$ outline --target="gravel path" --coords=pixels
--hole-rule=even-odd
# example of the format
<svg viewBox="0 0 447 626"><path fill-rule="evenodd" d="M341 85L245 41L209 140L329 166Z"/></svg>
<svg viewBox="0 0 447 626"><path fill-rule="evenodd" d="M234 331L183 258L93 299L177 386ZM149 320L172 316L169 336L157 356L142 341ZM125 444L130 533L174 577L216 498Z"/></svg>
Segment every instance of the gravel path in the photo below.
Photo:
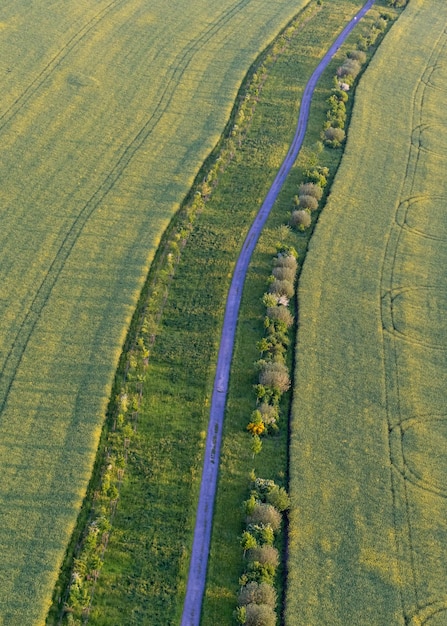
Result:
<svg viewBox="0 0 447 626"><path fill-rule="evenodd" d="M315 70L306 86L301 103L296 132L290 148L284 161L250 229L239 256L228 295L211 404L203 470L196 520L190 566L182 618L181 626L199 626L206 576L219 463L225 404L238 315L243 287L250 259L266 220L301 147L306 130L312 96L317 82L333 56L360 19L374 4L375 0L368 0L364 6L344 29L327 52Z"/></svg>

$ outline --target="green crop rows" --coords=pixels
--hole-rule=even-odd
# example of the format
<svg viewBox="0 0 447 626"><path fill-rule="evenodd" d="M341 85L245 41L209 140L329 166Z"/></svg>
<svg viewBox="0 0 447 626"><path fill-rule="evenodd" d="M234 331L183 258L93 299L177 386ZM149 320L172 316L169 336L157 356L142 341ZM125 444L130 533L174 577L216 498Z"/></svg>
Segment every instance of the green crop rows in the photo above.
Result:
<svg viewBox="0 0 447 626"><path fill-rule="evenodd" d="M300 624L437 625L446 624L447 466L446 459L447 425L445 382L447 370L446 315L447 277L446 181L447 145L445 96L447 92L447 5L441 0L411 0L361 80L344 157L306 259L299 287L300 311L292 430L290 554L286 624L293 626Z"/></svg>
<svg viewBox="0 0 447 626"><path fill-rule="evenodd" d="M41 624L48 607L57 573L89 480L116 365L135 303L162 233L190 185L202 161L218 139L227 118L239 84L250 62L270 39L305 2L227 1L211 4L203 0L177 3L175 12L167 3L117 0L37 2L18 0L3 5L0 26L0 71L3 77L0 111L1 160L0 311L0 421L1 469L0 590L1 618L4 624Z"/></svg>

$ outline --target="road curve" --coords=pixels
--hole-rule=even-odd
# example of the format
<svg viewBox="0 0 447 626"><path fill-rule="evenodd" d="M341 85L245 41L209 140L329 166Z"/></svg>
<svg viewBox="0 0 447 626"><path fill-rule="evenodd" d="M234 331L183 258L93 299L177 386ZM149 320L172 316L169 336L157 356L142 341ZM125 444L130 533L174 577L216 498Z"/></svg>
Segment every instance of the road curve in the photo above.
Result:
<svg viewBox="0 0 447 626"><path fill-rule="evenodd" d="M301 147L305 135L313 92L321 75L338 49L362 17L373 5L376 0L368 0L363 7L347 25L324 56L315 70L305 88L302 99L296 131L290 148L267 195L248 233L237 261L227 299L211 404L205 454L188 579L182 617L181 626L199 626L205 585L211 534L213 513L218 473L224 414L231 362L242 291L250 259L266 220Z"/></svg>

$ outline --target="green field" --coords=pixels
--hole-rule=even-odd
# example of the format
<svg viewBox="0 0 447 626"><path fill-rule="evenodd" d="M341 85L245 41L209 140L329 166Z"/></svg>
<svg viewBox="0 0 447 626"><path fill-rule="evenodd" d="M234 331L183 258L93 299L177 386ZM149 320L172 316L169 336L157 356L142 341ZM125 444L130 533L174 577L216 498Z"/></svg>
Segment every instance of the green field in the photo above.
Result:
<svg viewBox="0 0 447 626"><path fill-rule="evenodd" d="M201 164L222 133L238 87L250 62L269 40L306 2L224 1L211 6L204 1L182 2L174 11L162 2L145 3L141 0L57 1L53 2L17 0L3 5L0 26L0 71L3 76L0 110L1 160L0 311L0 444L1 448L0 623L15 625L42 623L65 548L74 525L90 474L120 351L139 292L162 233L190 185Z"/></svg>
<svg viewBox="0 0 447 626"><path fill-rule="evenodd" d="M445 101L447 90L447 5L441 0L412 0L390 33L359 84L345 154L307 255L299 286L299 323L290 466L293 507L290 526L289 567L286 624L291 625L331 624L441 626L447 619L447 563L445 557L447 534L446 394L447 353L445 311L447 287L447 234L445 217L447 148Z"/></svg>

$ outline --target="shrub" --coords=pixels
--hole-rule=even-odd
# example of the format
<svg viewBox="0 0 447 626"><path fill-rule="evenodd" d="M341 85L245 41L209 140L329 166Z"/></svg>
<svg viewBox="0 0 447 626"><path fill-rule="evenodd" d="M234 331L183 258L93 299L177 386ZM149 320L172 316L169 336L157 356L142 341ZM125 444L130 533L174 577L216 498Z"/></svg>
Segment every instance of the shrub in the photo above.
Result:
<svg viewBox="0 0 447 626"><path fill-rule="evenodd" d="M344 62L337 70L337 76L340 78L345 78L349 76L355 78L359 74L361 67L360 63L357 59L347 58Z"/></svg>
<svg viewBox="0 0 447 626"><path fill-rule="evenodd" d="M296 228L302 231L306 230L310 226L312 221L311 216L309 212L305 210L298 210L293 212L290 221L291 225Z"/></svg>
<svg viewBox="0 0 447 626"><path fill-rule="evenodd" d="M262 442L259 436L260 435L255 434L252 436L251 447L252 455L253 457L261 452L262 448Z"/></svg>
<svg viewBox="0 0 447 626"><path fill-rule="evenodd" d="M279 419L278 408L272 405L263 402L258 406L258 410L261 415L262 421L268 426L276 423Z"/></svg>
<svg viewBox="0 0 447 626"><path fill-rule="evenodd" d="M276 306L278 302L278 298L273 294L269 293L264 293L262 300L263 304L267 307L272 306Z"/></svg>
<svg viewBox="0 0 447 626"><path fill-rule="evenodd" d="M329 170L327 167L317 166L316 168L312 169L306 171L306 176L309 182L313 182L324 188L327 183L327 178L329 174Z"/></svg>
<svg viewBox="0 0 447 626"><path fill-rule="evenodd" d="M335 147L333 148L339 147L345 138L345 133L343 129L330 127L325 130L324 134L326 146L327 145L330 147Z"/></svg>
<svg viewBox="0 0 447 626"><path fill-rule="evenodd" d="M244 509L247 516L250 516L253 512L258 502L253 494L252 494L248 500L244 501Z"/></svg>
<svg viewBox="0 0 447 626"><path fill-rule="evenodd" d="M248 551L248 558L250 561L257 562L263 565L268 564L276 568L278 567L279 563L279 554L278 550L274 547L270 545L261 545L253 548Z"/></svg>
<svg viewBox="0 0 447 626"><path fill-rule="evenodd" d="M238 624L246 624L246 610L245 606L238 606L235 611L234 614L235 619Z"/></svg>
<svg viewBox="0 0 447 626"><path fill-rule="evenodd" d="M251 524L250 527L250 531L255 537L259 544L273 545L275 536L272 528L270 525L256 524Z"/></svg>
<svg viewBox="0 0 447 626"><path fill-rule="evenodd" d="M252 486L257 492L260 496L264 495L273 488L275 484L274 480L270 479L265 479L260 477L256 477L253 469L251 475L252 482Z"/></svg>
<svg viewBox="0 0 447 626"><path fill-rule="evenodd" d="M244 552L244 557L247 550L253 549L257 547L257 543L256 539L250 532L246 531L244 531L241 538L241 547L243 548Z"/></svg>
<svg viewBox="0 0 447 626"><path fill-rule="evenodd" d="M282 512L290 508L290 499L288 494L286 490L278 485L274 485L268 492L266 496L266 502L274 506L278 511Z"/></svg>
<svg viewBox="0 0 447 626"><path fill-rule="evenodd" d="M277 266L272 269L272 274L276 279L281 280L287 280L293 282L295 278L296 273L296 269L291 267L283 266Z"/></svg>
<svg viewBox="0 0 447 626"><path fill-rule="evenodd" d="M257 422L250 422L247 426L247 430L253 435L260 435L264 433L266 428L264 423L261 421Z"/></svg>
<svg viewBox="0 0 447 626"><path fill-rule="evenodd" d="M304 183L300 185L299 190L299 196L311 196L315 197L318 201L322 198L323 190L321 186L311 182L307 182L309 183ZM340 92L343 93L345 92Z"/></svg>
<svg viewBox="0 0 447 626"><path fill-rule="evenodd" d="M318 207L318 203L317 199L313 196L308 195L304 195L299 197L299 204L300 208L304 209L308 209L312 211L316 210Z"/></svg>
<svg viewBox="0 0 447 626"><path fill-rule="evenodd" d="M357 61L362 65L366 62L367 56L365 52L361 50L351 50L347 55L349 59L352 59Z"/></svg>
<svg viewBox="0 0 447 626"><path fill-rule="evenodd" d="M257 536L258 536L261 543L269 545L273 545L274 541L274 532L271 526L269 525L265 525L267 526L260 526L257 531Z"/></svg>
<svg viewBox="0 0 447 626"><path fill-rule="evenodd" d="M280 393L286 392L290 387L290 379L287 367L284 363L278 362L267 362L260 371L259 383L265 387L277 388Z"/></svg>
<svg viewBox="0 0 447 626"><path fill-rule="evenodd" d="M341 102L345 103L347 102L349 98L348 93L340 86L344 83L339 83L341 84L337 88L333 90L333 94L338 101Z"/></svg>
<svg viewBox="0 0 447 626"><path fill-rule="evenodd" d="M293 256L296 260L298 258L298 254L295 248L292 246L277 244L276 249L277 247L277 254L276 259L283 257Z"/></svg>
<svg viewBox="0 0 447 626"><path fill-rule="evenodd" d="M276 570L272 565L267 563L263 564L255 561L251 561L249 565L247 573L247 581L255 581L259 583L266 582L264 583L273 584Z"/></svg>
<svg viewBox="0 0 447 626"><path fill-rule="evenodd" d="M285 267L294 268L296 271L297 265L297 260L295 256L291 255L279 255L278 257L274 259L274 266L277 267Z"/></svg>
<svg viewBox="0 0 447 626"><path fill-rule="evenodd" d="M266 605L262 604L256 604L253 603L246 605L246 617L245 626L276 626L276 615L274 611L271 606Z"/></svg>
<svg viewBox="0 0 447 626"><path fill-rule="evenodd" d="M330 108L327 113L327 118L326 127L332 126L338 128L344 128L346 121L347 114L345 105L343 101L338 101L334 95L330 97L333 98L332 104Z"/></svg>
<svg viewBox="0 0 447 626"><path fill-rule="evenodd" d="M289 298L294 295L294 285L291 281L285 280L280 280L274 279L270 285L269 289L271 293L273 293L279 296L285 296Z"/></svg>
<svg viewBox="0 0 447 626"><path fill-rule="evenodd" d="M284 323L286 327L292 326L294 320L293 316L290 312L287 307L279 305L281 306L269 307L267 310L267 316L271 319L280 321Z"/></svg>
<svg viewBox="0 0 447 626"><path fill-rule="evenodd" d="M253 525L259 525L270 526L274 532L278 531L281 525L281 513L273 506L269 504L258 502L257 501L252 510L251 514L247 516L247 523Z"/></svg>
<svg viewBox="0 0 447 626"><path fill-rule="evenodd" d="M360 50L364 51L368 50L369 44L369 39L362 35L360 35L358 39L357 45Z"/></svg>
<svg viewBox="0 0 447 626"><path fill-rule="evenodd" d="M270 525L256 524L250 526L251 532L256 536L258 543L263 544L269 545L273 545L275 536L274 531Z"/></svg>
<svg viewBox="0 0 447 626"><path fill-rule="evenodd" d="M270 585L266 583L259 583L252 581L243 587L239 593L238 598L238 605L256 604L260 605L262 604L267 605L273 608L275 607L277 600L277 595L275 589Z"/></svg>

